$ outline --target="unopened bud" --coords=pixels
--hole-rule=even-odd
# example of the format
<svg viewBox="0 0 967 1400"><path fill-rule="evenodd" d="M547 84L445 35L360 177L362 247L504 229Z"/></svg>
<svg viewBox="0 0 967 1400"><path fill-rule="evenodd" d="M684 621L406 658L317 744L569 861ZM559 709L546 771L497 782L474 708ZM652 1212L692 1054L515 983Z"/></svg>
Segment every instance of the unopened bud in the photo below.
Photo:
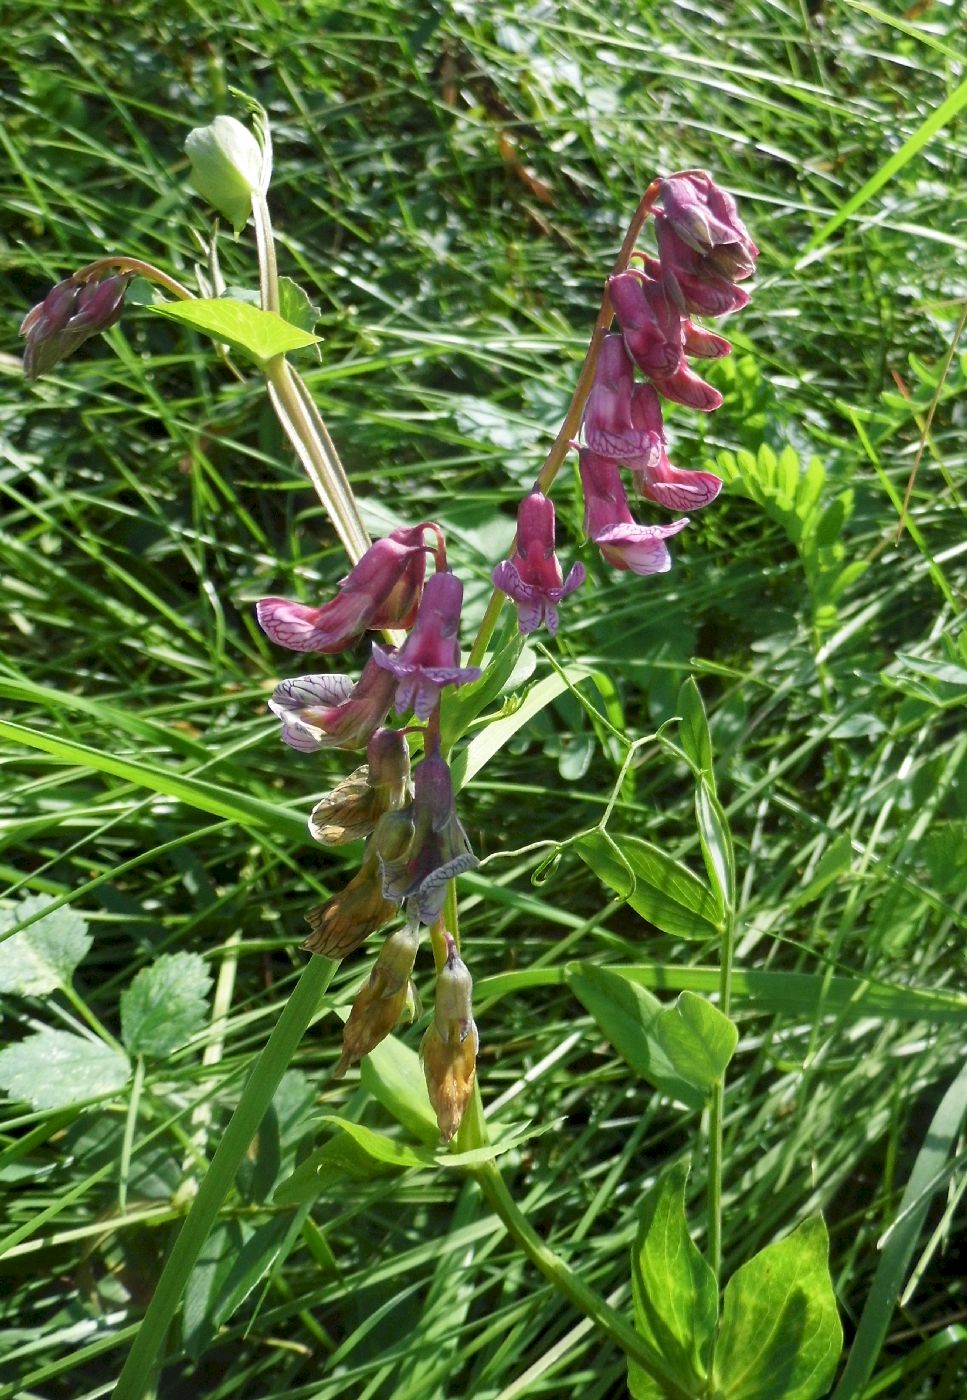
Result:
<svg viewBox="0 0 967 1400"><path fill-rule="evenodd" d="M393 934L385 941L366 982L357 995L344 1029L342 1053L333 1075L339 1079L349 1067L377 1046L392 1031L409 1006L411 1017L415 1008L415 994L410 980L419 944L418 926L409 926Z"/></svg>
<svg viewBox="0 0 967 1400"><path fill-rule="evenodd" d="M446 934L448 957L437 978L434 1015L421 1046L421 1054L430 1102L435 1112L443 1143L447 1144L458 1130L473 1091L478 1047L478 1033L473 1019L471 1002L472 980L451 936Z"/></svg>
<svg viewBox="0 0 967 1400"><path fill-rule="evenodd" d="M41 302L30 310L21 324L20 333L27 339L23 360L24 372L29 379L34 379L47 372L75 351L84 341L116 324L122 314L125 295L130 281L130 275L117 274L85 284L71 278L58 283Z"/></svg>
<svg viewBox="0 0 967 1400"><path fill-rule="evenodd" d="M263 153L253 134L240 122L231 116L219 115L209 126L192 129L186 138L185 150L191 165L190 180L196 191L230 222L237 235L244 227L251 211L252 196L262 190Z"/></svg>

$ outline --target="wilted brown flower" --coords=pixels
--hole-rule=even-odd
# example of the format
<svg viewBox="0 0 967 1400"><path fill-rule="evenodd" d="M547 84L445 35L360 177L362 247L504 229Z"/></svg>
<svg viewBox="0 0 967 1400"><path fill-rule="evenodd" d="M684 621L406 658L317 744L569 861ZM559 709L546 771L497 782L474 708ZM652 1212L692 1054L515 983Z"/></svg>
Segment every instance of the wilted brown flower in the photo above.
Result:
<svg viewBox="0 0 967 1400"><path fill-rule="evenodd" d="M413 827L402 812L390 812L381 817L373 834L367 843L359 871L346 887L321 906L309 911L306 917L312 932L302 945L307 951L340 960L361 944L368 935L384 925L397 912L398 902L384 897L382 885L381 858L393 857L409 843Z"/></svg>
<svg viewBox="0 0 967 1400"><path fill-rule="evenodd" d="M334 1078L340 1078L349 1067L378 1045L393 1029L409 1005L412 1014L415 1003L415 994L410 980L419 944L419 926L411 925L392 934L386 939L367 980L358 993L344 1028L342 1054L334 1072Z"/></svg>
<svg viewBox="0 0 967 1400"><path fill-rule="evenodd" d="M328 845L341 845L369 836L384 813L399 809L408 793L409 761L406 737L401 731L380 729L370 739L367 751L369 762L356 769L314 807L309 820L309 830L315 840Z"/></svg>
<svg viewBox="0 0 967 1400"><path fill-rule="evenodd" d="M478 1047L478 1033L473 1019L471 1002L472 982L468 969L460 957L453 938L446 933L447 959L438 976L433 1018L423 1040L420 1051L430 1102L435 1112L443 1143L447 1144L458 1130L473 1091Z"/></svg>

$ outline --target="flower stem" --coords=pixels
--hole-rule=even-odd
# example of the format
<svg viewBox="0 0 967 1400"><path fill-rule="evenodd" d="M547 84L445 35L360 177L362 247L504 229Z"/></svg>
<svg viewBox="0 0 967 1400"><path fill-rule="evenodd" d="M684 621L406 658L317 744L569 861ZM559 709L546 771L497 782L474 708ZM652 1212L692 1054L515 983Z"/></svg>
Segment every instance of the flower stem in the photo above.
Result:
<svg viewBox="0 0 967 1400"><path fill-rule="evenodd" d="M725 1070L713 1088L709 1110L708 1177L708 1234L709 1262L717 1282L720 1280L722 1257L722 1191L724 1146ZM727 1017L730 1013L732 977L736 923L734 908L728 907L722 941L719 992L719 1008Z"/></svg>
<svg viewBox="0 0 967 1400"><path fill-rule="evenodd" d="M112 269L116 272L138 274L163 287L179 300L191 300L196 298L192 292L160 269L140 259L127 256L120 255L105 257L85 266L73 274L73 280L79 282L87 281L100 272Z"/></svg>

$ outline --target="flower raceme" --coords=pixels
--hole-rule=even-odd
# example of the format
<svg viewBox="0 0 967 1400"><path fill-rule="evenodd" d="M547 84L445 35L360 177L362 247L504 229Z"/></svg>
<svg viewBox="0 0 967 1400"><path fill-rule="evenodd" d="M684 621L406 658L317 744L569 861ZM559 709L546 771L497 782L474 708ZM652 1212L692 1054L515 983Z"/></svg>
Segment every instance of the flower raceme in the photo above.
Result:
<svg viewBox="0 0 967 1400"><path fill-rule="evenodd" d="M443 570L428 578L412 630L397 652L373 643L373 662L391 676L396 692L395 709L400 715L412 710L418 719L427 720L438 704L441 690L448 685L459 686L480 678L480 667L461 667L458 635L463 596L463 585L453 573Z"/></svg>
<svg viewBox="0 0 967 1400"><path fill-rule="evenodd" d="M20 327L20 334L26 338L23 365L27 379L34 379L46 373L74 352L84 341L116 324L122 314L125 295L131 279L129 275L117 274L84 284L69 278L55 285L43 300L28 312Z"/></svg>
<svg viewBox="0 0 967 1400"><path fill-rule="evenodd" d="M493 584L517 603L520 634L528 635L544 623L552 636L556 633L558 625L557 605L584 582L586 572L583 563L574 563L565 581L555 550L555 513L553 503L536 487L521 503L518 510L516 547L512 557L500 562L492 572Z"/></svg>
<svg viewBox="0 0 967 1400"><path fill-rule="evenodd" d="M339 594L327 604L316 608L278 597L265 597L256 605L259 624L273 641L289 650L330 654L348 649L364 631L410 627L416 617L424 582L427 549L423 539L427 528L436 532L438 562L445 562L441 531L434 522L424 522L417 526L400 528L371 546L339 586Z"/></svg>

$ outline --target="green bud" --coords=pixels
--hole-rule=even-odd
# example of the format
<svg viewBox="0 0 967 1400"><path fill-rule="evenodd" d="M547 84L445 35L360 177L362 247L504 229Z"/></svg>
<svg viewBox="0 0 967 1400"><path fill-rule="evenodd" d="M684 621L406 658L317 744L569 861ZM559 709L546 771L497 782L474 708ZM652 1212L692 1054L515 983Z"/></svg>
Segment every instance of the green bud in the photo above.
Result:
<svg viewBox="0 0 967 1400"><path fill-rule="evenodd" d="M191 181L196 191L230 222L237 235L244 227L251 211L252 196L262 190L263 153L255 137L241 122L230 116L220 115L210 125L191 130L186 138L185 150L191 164Z"/></svg>

